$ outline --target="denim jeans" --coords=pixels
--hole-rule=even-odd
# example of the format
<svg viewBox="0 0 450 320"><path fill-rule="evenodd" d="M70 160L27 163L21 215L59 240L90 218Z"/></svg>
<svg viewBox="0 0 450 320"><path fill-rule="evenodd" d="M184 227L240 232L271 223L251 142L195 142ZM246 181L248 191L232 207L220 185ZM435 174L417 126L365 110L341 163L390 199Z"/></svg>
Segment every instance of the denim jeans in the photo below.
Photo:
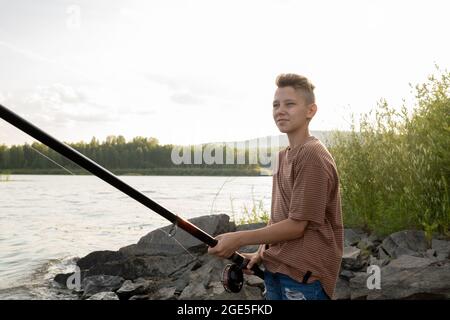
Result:
<svg viewBox="0 0 450 320"><path fill-rule="evenodd" d="M326 294L319 280L306 284L301 283L293 279L286 275L278 273L272 273L266 270L264 271L265 279L264 279L266 290L265 296L266 300L329 300L329 298Z"/></svg>

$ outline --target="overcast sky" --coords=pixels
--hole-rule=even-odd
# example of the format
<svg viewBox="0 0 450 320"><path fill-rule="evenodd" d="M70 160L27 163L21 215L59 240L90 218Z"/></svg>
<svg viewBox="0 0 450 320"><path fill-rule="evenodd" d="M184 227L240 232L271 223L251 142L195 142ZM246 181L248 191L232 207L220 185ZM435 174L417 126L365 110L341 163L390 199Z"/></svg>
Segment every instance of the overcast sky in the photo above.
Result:
<svg viewBox="0 0 450 320"><path fill-rule="evenodd" d="M425 81L437 63L442 69L450 67L449 19L450 1L263 1L166 1L100 1L0 0L0 102L63 141L89 141L93 135L102 140L108 135L123 135L128 139L138 135L156 137L162 143L184 144L217 141L243 140L278 133L272 118L272 103L275 77L281 72L295 72L309 77L316 86L318 112L311 125L311 130L348 129L349 114L365 112L375 107L379 98L386 98L391 105L400 105L403 98L411 98L409 83L415 84ZM0 119L0 145L33 141L26 135Z"/></svg>

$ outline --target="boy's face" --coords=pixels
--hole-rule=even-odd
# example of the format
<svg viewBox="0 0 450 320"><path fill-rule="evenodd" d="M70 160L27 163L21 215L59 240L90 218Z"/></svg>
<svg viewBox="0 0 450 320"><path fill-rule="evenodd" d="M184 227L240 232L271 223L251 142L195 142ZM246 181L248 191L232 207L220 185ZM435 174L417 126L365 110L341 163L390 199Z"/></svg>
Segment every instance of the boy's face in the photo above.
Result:
<svg viewBox="0 0 450 320"><path fill-rule="evenodd" d="M300 92L292 87L283 87L276 90L273 103L273 117L277 126L282 133L293 133L302 128L304 128L308 125L309 121L314 115L317 109L315 103L306 105L304 98Z"/></svg>

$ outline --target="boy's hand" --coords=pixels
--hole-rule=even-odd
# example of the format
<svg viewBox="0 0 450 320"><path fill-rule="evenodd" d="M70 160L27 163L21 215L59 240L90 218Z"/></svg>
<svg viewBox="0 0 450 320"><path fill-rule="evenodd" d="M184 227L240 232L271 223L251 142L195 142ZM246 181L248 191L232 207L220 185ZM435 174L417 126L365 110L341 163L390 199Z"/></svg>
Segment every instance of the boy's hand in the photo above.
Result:
<svg viewBox="0 0 450 320"><path fill-rule="evenodd" d="M219 241L216 246L208 248L208 253L215 255L222 258L227 258L231 257L233 253L239 249L241 245L240 243L239 232L231 232L216 236L215 239Z"/></svg>
<svg viewBox="0 0 450 320"><path fill-rule="evenodd" d="M246 267L247 268L242 269L245 274L249 275L253 275L254 273L251 269L255 264L258 265L262 262L262 255L264 250L265 250L263 245L262 248L257 251L253 253L242 253L240 254L250 261L248 263Z"/></svg>

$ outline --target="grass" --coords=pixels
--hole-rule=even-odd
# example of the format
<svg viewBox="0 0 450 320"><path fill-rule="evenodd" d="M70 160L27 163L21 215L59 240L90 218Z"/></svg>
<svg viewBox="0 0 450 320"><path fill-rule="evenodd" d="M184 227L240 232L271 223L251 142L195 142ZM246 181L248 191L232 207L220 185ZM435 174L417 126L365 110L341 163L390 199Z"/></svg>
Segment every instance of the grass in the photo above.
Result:
<svg viewBox="0 0 450 320"><path fill-rule="evenodd" d="M230 199L232 214L231 220L235 222L236 225L250 224L255 223L260 223L262 222L267 224L269 220L270 216L270 212L264 207L263 199L257 200L255 199L252 187L252 206L250 207L244 204L242 208L241 207L241 212L237 215L234 208L233 200L231 197Z"/></svg>
<svg viewBox="0 0 450 320"><path fill-rule="evenodd" d="M424 230L429 240L435 232L449 236L450 211L449 200L450 154L450 73L442 72L437 76L430 76L427 82L415 87L416 104L410 113L404 104L399 112L382 99L375 110L361 116L358 126L353 119L352 133L335 132L330 150L334 157L340 174L344 223L348 227L360 227L368 231L375 231L384 235L404 229L419 229Z"/></svg>
<svg viewBox="0 0 450 320"><path fill-rule="evenodd" d="M335 159L339 171L344 224L346 228L358 228L384 236L397 231L408 229L424 230L428 241L436 232L449 238L450 212L449 195L450 161L450 75L448 71L443 72L437 68L438 75L430 76L425 83L415 86L416 104L409 109L405 104L400 109L389 106L386 100L380 100L376 109L361 116L358 123L352 115L352 132L335 132L332 137L329 149ZM270 214L263 206L262 200L256 201L253 196L253 207L244 206L241 213L236 216L231 198L233 220L238 224L267 222Z"/></svg>

